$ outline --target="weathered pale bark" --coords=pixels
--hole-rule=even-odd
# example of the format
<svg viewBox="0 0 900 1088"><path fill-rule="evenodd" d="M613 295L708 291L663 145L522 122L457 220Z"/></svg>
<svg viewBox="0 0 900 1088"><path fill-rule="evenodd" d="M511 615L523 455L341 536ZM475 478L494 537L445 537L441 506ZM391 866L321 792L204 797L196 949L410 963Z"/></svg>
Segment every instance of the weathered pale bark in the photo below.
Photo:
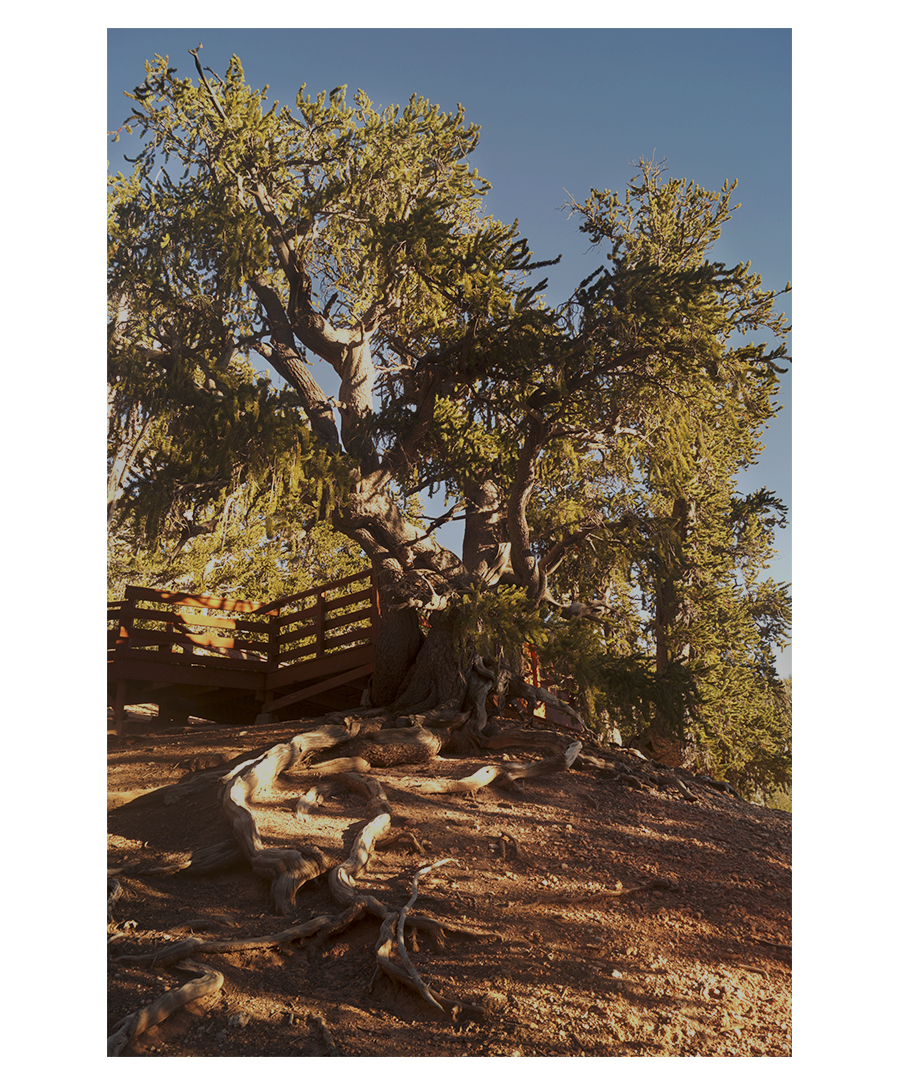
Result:
<svg viewBox="0 0 900 1088"><path fill-rule="evenodd" d="M510 559L517 582L527 589L529 597L536 602L541 600L546 593L547 583L546 575L540 569L530 550L530 532L527 517L527 507L536 482L537 474L536 469L538 458L551 433L551 425L538 412L528 422L526 433L520 453L515 479L508 503L507 528L511 548Z"/></svg>
<svg viewBox="0 0 900 1088"><path fill-rule="evenodd" d="M351 494L343 498L332 519L336 528L360 545L373 564L383 613L370 698L372 706L400 705L404 711L430 709L440 702L456 702L457 708L465 690L465 676L452 643L448 616L458 595L472 583L458 557L438 543L434 537L408 521L386 489L386 472L361 477ZM419 617L429 618L430 630L423 635Z"/></svg>
<svg viewBox="0 0 900 1088"><path fill-rule="evenodd" d="M273 249L289 285L287 307L263 273L247 280L268 317L270 342L257 347L300 395L314 432L332 452L345 454L357 483L332 514L333 526L360 545L374 566L383 610L370 697L372 704L421 713L441 708L452 714L467 698L474 740L481 734L486 718L485 703L490 684L473 669L474 655L464 656L451 634L453 609L461 594L476 583L489 586L511 578L526 586L533 601L541 600L547 580L531 555L526 510L534 484L536 461L553 427L537 411L530 422L511 497L502 495L498 483L486 475L466 486L466 530L462 562L427 533L407 521L388 491L393 473L415 459L432 420L437 397L453 383L454 367L467 359L475 337L474 321L459 342L432 359L416 361L407 391L415 408L413 425L380 459L372 438L374 367L371 342L385 317L395 308L397 283L388 277L383 293L353 327L339 328L314 306L311 280L305 265L305 235L286 233L272 198L257 177L247 187L262 214ZM340 439L330 405L297 351L297 341L329 364L341 380L338 408L341 421ZM418 619L429 616L432 628L423 639Z"/></svg>
<svg viewBox="0 0 900 1088"><path fill-rule="evenodd" d="M142 423L138 417L137 406L130 410L127 425L122 435L108 474L107 509L107 527L111 526L118 502L123 493L125 481L131 473L139 455L143 449L153 420L149 413Z"/></svg>
<svg viewBox="0 0 900 1088"><path fill-rule="evenodd" d="M468 512L463 561L406 520L387 490L393 471L416 457L416 446L425 440L437 397L453 376L442 357L423 367L412 391L417 423L380 459L371 438L375 368L370 344L383 319L395 306L396 283L389 277L382 294L353 327L339 328L314 306L311 280L305 265L303 230L295 239L289 236L264 185L256 177L248 188L264 219L273 249L290 287L286 309L264 274L248 280L268 317L271 342L259 349L301 395L314 432L336 453L343 449L353 466L358 483L333 514L334 526L361 546L375 568L382 606L382 621L370 698L373 706L392 705L421 712L441 707L457 711L467 694L471 662L462 660L449 628L453 604L474 579L492 585L510 571L510 546L503 539L505 508L497 483L486 479L467 494ZM340 441L329 405L298 354L296 340L328 363L340 378ZM460 344L463 360L470 352L476 328L472 322ZM486 691L480 691L473 707L481 730ZM430 615L433 624L426 638L421 634L419 614Z"/></svg>
<svg viewBox="0 0 900 1088"><path fill-rule="evenodd" d="M494 480L482 480L467 489L466 495L469 505L463 542L463 563L475 580L497 580L506 571L509 549L505 547L503 505L502 494ZM495 569L502 555L503 562L500 570Z"/></svg>
<svg viewBox="0 0 900 1088"><path fill-rule="evenodd" d="M458 341L426 359L417 359L400 343L393 345L407 369L406 387L413 423L380 457L372 437L375 369L371 343L385 318L395 309L398 283L388 277L382 294L352 326L340 328L315 307L311 279L305 265L305 227L288 233L277 214L275 202L257 177L247 187L262 214L277 259L288 281L289 297L286 306L263 273L247 280L267 315L270 341L257 348L299 393L314 433L335 453L346 456L355 484L331 515L334 526L360 546L372 562L378 581L383 616L370 695L372 704L415 713L440 711L451 716L465 705L468 714L467 743L476 744L486 722L485 704L492 682L476 670L474 653L464 653L452 635L454 608L467 589L511 580L525 587L535 604L547 597L547 573L533 558L527 512L541 453L555 431L553 419L538 406L530 408L514 482L508 495L486 470L465 484L466 525L461 560L438 543L433 535L407 522L389 490L393 474L416 460L433 419L437 398L453 385L459 367L465 363L475 341L474 321ZM330 404L311 375L297 347L298 342L329 364L340 379L340 438ZM430 630L424 638L419 625L421 616L429 618Z"/></svg>
<svg viewBox="0 0 900 1088"><path fill-rule="evenodd" d="M260 341L254 347L292 387L300 396L313 433L333 452L340 451L340 442L331 406L298 353L288 319L277 293L263 273L248 279L248 284L256 295L266 313L270 325L271 343Z"/></svg>
<svg viewBox="0 0 900 1088"><path fill-rule="evenodd" d="M191 1002L215 992L221 988L224 982L224 974L206 965L183 959L178 965L178 969L192 972L199 976L177 988L168 992L145 1008L125 1018L107 1040L108 1056L119 1056L126 1045L139 1035L168 1017L176 1010Z"/></svg>

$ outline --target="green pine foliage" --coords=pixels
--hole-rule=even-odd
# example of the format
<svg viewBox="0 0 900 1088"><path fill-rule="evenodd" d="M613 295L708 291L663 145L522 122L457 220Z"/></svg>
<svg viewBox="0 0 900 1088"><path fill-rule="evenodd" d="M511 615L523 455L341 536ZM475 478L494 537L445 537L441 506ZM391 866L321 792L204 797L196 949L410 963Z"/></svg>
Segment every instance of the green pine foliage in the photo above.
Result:
<svg viewBox="0 0 900 1088"><path fill-rule="evenodd" d="M784 508L772 492L738 493L739 473L758 457L764 427L776 412L787 325L747 262L728 268L711 255L732 213L733 182L713 193L643 161L623 196L598 189L570 207L602 262L561 307L547 307L532 255L517 230L483 213L487 183L468 162L480 134L461 108L448 113L414 95L405 107L376 108L363 92L300 93L289 108L247 85L237 57L220 78L194 54L198 79L180 78L165 57L149 62L127 123L142 139L132 175L109 178L109 445L110 596L129 581L269 600L380 561L433 579L436 600L450 600L456 640L473 651L513 661L525 644L538 648L570 701L601 734L615 727L629 743L660 733L683 740L703 768L748 789L770 789L790 781L790 710L772 658L790 626L790 590L764 578ZM454 563L419 546L429 533L419 496L444 492L472 525L492 525L481 555L507 544L512 567L491 585L450 572ZM325 398L312 376L329 365L342 383L339 398ZM256 370L262 355L286 384Z"/></svg>
<svg viewBox="0 0 900 1088"><path fill-rule="evenodd" d="M274 600L368 568L369 562L358 546L317 518L314 510L307 508L305 517L289 520L281 513L277 519L262 515L243 518L232 503L228 518L221 518L212 532L200 533L184 542L182 537L168 536L151 545L143 542L144 538L125 523L110 531L107 567L107 599L121 600L125 585L130 585L263 601Z"/></svg>
<svg viewBox="0 0 900 1088"><path fill-rule="evenodd" d="M547 627L541 612L531 605L524 590L519 586L502 585L485 589L476 585L462 600L454 613L453 637L458 646L470 646L483 656L517 662L526 646L541 650L547 639Z"/></svg>
<svg viewBox="0 0 900 1088"><path fill-rule="evenodd" d="M645 618L645 653L655 659L656 694L645 726L693 744L699 766L744 788L786 783L790 772L790 722L775 669L773 650L784 645L790 621L789 588L759 578L772 556L773 528L784 524L785 508L769 490L743 496L736 491L738 473L758 457L761 432L774 413L786 325L747 263L730 269L707 258L728 217L733 184L714 194L682 181L663 182L660 168L645 163L624 197L595 191L580 208L583 229L595 244L609 245L608 265L581 289L588 307L606 312L621 341L646 354L647 382L640 397L642 440L619 452L630 459L624 492L631 515L626 549ZM749 341L746 335L763 327L776 335L775 349Z"/></svg>

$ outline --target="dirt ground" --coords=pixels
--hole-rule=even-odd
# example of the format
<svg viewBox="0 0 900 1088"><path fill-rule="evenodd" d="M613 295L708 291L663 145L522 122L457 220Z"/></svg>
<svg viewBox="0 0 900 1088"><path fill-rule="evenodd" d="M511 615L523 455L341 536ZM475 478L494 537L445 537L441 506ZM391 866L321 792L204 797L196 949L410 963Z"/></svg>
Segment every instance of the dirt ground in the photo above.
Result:
<svg viewBox="0 0 900 1088"><path fill-rule="evenodd" d="M450 934L441 949L425 933L407 943L415 970L434 991L480 1007L484 1015L444 1013L374 970L378 921L362 920L324 943L315 937L270 947L196 955L225 976L221 989L180 1009L130 1042L121 1056L791 1056L791 815L753 805L688 779L696 803L670 788L642 789L576 764L574 769L524 781L522 795L491 785L471 795L416 795L391 783L404 774L424 774L423 767L373 770L393 805L392 827L412 830L422 852L405 839L378 849L356 886L399 911L410 899L414 872L444 858L454 859L421 879L415 910L480 932L480 938ZM299 725L163 727L136 712L123 737L108 737L108 862L110 869L180 857L229 837L214 783L171 805L160 787L233 765L303 730ZM121 1020L189 980L184 970L119 963L117 956L160 950L189 935L219 940L279 933L295 922L337 912L323 875L300 889L291 918L275 915L268 885L246 867L210 876L120 874L122 895L111 908L108 978L108 1036ZM294 816L295 800L312 782L286 774L255 807L266 847L313 842L334 866L344 860L366 817L366 798L345 789L303 819ZM440 776L459 778L503 755L441 761ZM676 887L590 901L589 893L639 887L657 878ZM514 758L541 759L532 751L511 753Z"/></svg>

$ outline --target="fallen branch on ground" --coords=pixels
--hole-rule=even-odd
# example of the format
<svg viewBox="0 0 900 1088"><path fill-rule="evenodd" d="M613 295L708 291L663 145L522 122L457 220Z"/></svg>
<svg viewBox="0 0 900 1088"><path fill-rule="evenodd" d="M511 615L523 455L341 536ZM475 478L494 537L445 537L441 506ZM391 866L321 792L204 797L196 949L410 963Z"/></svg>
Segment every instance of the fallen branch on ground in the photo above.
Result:
<svg viewBox="0 0 900 1088"><path fill-rule="evenodd" d="M648 891L679 891L679 885L664 879L655 879L632 888L611 890L602 889L598 891L585 892L581 893L575 892L548 893L526 900L520 900L512 904L510 909L515 910L530 906L558 903L570 904L599 902L609 898L620 898Z"/></svg>
<svg viewBox="0 0 900 1088"><path fill-rule="evenodd" d="M259 948L281 946L297 940L315 935L327 929L330 935L354 921L362 912L353 906L338 916L321 915L277 933L224 940L212 940L196 937L190 937L171 945L165 945L154 951L138 954L125 954L116 956L116 962L142 966L172 966L192 954L243 951Z"/></svg>

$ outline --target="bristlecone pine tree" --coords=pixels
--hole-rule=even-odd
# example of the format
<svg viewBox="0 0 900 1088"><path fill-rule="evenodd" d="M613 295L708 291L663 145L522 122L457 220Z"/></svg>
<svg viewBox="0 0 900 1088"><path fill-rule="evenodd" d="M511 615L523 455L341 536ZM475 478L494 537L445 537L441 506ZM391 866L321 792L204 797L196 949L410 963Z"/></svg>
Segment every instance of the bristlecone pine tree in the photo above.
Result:
<svg viewBox="0 0 900 1088"><path fill-rule="evenodd" d="M758 455L760 432L773 413L787 327L747 264L728 269L708 256L727 218L733 184L714 194L682 181L664 182L659 166L643 162L624 199L597 191L572 208L605 262L557 309L544 305L527 242L481 209L487 184L467 162L479 130L415 96L405 108L376 109L362 91L348 104L343 87L281 107L247 85L237 57L221 79L194 54L195 78L179 78L163 57L149 63L127 123L142 139L133 174L109 182L110 514L117 538L193 558L195 580L241 550L238 530L259 547L226 575L259 597L278 595L303 534L324 523L374 566L385 612L370 700L375 706L452 718L468 707L468 742L482 741L490 687L526 691L518 671L525 643L545 648L592 724L617 724L645 737L709 748L708 766L735 774L747 763L783 759L770 653L787 624L787 590L757 580L771 553L771 521L784 513L773 495L738 496L735 474ZM465 528L460 555L441 545L417 497L444 492ZM282 378L282 389L254 370L255 356ZM748 333L766 328L776 345L749 343ZM316 376L333 371L336 396Z"/></svg>
<svg viewBox="0 0 900 1088"><path fill-rule="evenodd" d="M595 244L609 243L612 266L622 272L644 270L649 281L663 272L674 286L682 276L708 285L694 296L696 311L679 316L679 292L661 294L654 308L656 320L684 330L701 366L684 373L668 371L664 396L653 396L643 412L642 441L632 444L628 466L631 540L627 552L647 610L655 668L654 703L642 734L648 750L679 764L692 741L696 762L748 789L786 783L790 773L790 712L774 667L773 646L784 646L791 616L788 588L760 578L773 554L773 529L786 523L786 507L765 488L745 497L735 493L735 476L761 452L760 434L775 411L780 350L767 353L744 334L766 324L780 336L788 330L770 311L774 295L762 291L748 264L729 270L707 263L707 255L728 219L732 182L718 195L675 180L663 185L659 169L646 164L622 201L614 194L593 192L583 206L583 229ZM588 306L593 288L587 284L581 297Z"/></svg>

